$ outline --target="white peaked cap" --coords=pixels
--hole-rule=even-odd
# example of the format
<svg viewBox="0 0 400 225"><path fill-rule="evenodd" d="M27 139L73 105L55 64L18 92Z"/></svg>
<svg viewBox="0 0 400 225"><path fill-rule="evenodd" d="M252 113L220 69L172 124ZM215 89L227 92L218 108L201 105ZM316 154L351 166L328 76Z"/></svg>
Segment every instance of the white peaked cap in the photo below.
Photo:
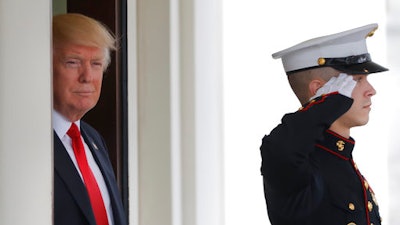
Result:
<svg viewBox="0 0 400 225"><path fill-rule="evenodd" d="M275 59L281 58L285 71L289 75L297 71L329 66L346 73L351 74L366 74L386 71L389 70L371 61L371 59L367 49L366 38L372 36L378 27L378 24L371 24L361 27L330 35L320 37L309 40L275 53L271 56Z"/></svg>

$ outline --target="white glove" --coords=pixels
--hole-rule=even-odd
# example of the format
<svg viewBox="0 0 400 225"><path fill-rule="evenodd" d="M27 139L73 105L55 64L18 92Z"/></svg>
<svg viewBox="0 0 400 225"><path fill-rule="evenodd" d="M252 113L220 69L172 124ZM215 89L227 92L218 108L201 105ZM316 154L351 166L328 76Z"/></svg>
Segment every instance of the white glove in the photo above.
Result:
<svg viewBox="0 0 400 225"><path fill-rule="evenodd" d="M320 88L319 88L314 96L309 99L311 100L325 94L331 93L336 91L343 95L348 97L351 98L352 92L357 82L353 80L353 76L349 75L345 73L341 73L338 77L333 77L326 83Z"/></svg>

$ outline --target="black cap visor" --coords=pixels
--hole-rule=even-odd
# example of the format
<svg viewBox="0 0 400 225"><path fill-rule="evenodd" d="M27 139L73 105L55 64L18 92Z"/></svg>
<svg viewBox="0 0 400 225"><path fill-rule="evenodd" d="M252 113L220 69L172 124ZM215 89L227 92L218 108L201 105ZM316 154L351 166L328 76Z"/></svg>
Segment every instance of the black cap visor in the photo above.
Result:
<svg viewBox="0 0 400 225"><path fill-rule="evenodd" d="M333 65L327 65L335 69L348 74L364 74L366 75L372 73L376 73L381 72L388 71L388 69L377 64L371 61L362 63L355 64L351 64L337 65L339 64Z"/></svg>

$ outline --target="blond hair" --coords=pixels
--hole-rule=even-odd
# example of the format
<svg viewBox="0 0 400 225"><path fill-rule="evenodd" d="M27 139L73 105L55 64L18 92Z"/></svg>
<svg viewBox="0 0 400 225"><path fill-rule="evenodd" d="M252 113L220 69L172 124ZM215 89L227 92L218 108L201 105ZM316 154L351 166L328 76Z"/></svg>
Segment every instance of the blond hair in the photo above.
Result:
<svg viewBox="0 0 400 225"><path fill-rule="evenodd" d="M61 14L53 16L53 25L52 29L53 37L53 46L64 44L74 44L93 47L97 47L104 50L105 54L105 70L109 64L111 60L111 51L117 49L116 44L116 38L108 28L100 22L96 20L81 14L73 13L69 13L67 14Z"/></svg>
<svg viewBox="0 0 400 225"><path fill-rule="evenodd" d="M322 80L326 82L332 77L334 76L338 76L340 72L330 67L321 67L319 68L311 69L298 72L288 75L288 80L291 87L301 104L304 104L308 102L310 97L312 97L309 90L309 85L312 80L318 79Z"/></svg>

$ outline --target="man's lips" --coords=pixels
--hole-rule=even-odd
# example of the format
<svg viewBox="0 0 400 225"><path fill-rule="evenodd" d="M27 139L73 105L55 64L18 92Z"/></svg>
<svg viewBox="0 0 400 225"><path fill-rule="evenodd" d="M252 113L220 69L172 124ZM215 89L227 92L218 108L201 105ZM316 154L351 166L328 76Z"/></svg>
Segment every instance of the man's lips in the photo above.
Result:
<svg viewBox="0 0 400 225"><path fill-rule="evenodd" d="M373 103L369 103L367 104L362 108L365 108L370 109L372 104Z"/></svg>
<svg viewBox="0 0 400 225"><path fill-rule="evenodd" d="M81 96L87 96L91 95L96 91L88 90L81 90L80 91L76 91L72 92L74 93Z"/></svg>

